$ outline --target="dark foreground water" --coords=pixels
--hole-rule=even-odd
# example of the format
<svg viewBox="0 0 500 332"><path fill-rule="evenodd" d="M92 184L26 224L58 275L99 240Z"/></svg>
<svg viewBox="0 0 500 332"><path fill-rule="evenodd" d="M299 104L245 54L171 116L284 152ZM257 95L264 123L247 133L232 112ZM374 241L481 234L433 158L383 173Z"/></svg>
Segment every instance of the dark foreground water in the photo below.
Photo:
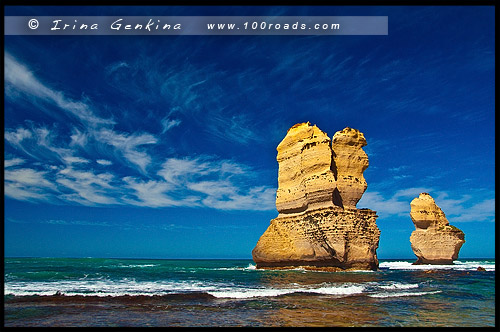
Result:
<svg viewBox="0 0 500 332"><path fill-rule="evenodd" d="M380 270L375 272L317 272L301 270L257 270L252 260L173 260L69 258L5 258L4 311L4 326L182 326L186 327L229 326L447 326L457 327L495 326L495 260L459 260L452 266L413 266L410 261L380 261ZM477 271L478 266L484 267L487 271Z"/></svg>

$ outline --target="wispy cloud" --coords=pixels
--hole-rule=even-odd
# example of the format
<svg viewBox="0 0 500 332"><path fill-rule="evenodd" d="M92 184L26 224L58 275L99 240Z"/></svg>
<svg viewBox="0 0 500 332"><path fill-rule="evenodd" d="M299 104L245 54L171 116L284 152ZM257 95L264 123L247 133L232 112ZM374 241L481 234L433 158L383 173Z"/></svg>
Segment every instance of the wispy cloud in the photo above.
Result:
<svg viewBox="0 0 500 332"><path fill-rule="evenodd" d="M57 197L65 202L75 202L84 205L102 205L121 204L113 197L121 192L121 188L116 185L115 175L108 173L96 173L86 170L77 170L69 166L57 172L56 181L59 185L59 189L64 192Z"/></svg>
<svg viewBox="0 0 500 332"><path fill-rule="evenodd" d="M247 81L247 73L253 74L252 67L248 72L232 71L222 71L213 65L200 66L196 63L189 60L190 55L183 46L180 52L185 52L185 56L178 54L172 55L178 61L169 61L167 66L163 54L151 52L146 56L138 56L134 61L128 61L126 66L120 66L120 62L109 66L110 70L117 67L109 76L109 84L120 93L145 106L146 105L155 105L149 110L151 117L160 118L161 135L189 120L189 126L206 133L207 139L216 142L239 144L245 145L256 142L261 142L263 128L245 115L248 105L244 104L235 105L241 96L254 95L250 89L254 86ZM237 85L241 89L237 95L228 95L228 85ZM236 107L242 112L235 112ZM230 52L235 51L231 48Z"/></svg>
<svg viewBox="0 0 500 332"><path fill-rule="evenodd" d="M131 191L127 196L131 196L134 198L126 198L124 201L131 205L150 207L171 207L186 206L190 207L197 206L201 206L198 201L199 197L186 197L181 192L177 192L177 188L170 183L163 181L156 181L152 180L146 181L141 180L131 177L125 177L124 180ZM176 194L180 194L185 197L174 197L172 196Z"/></svg>
<svg viewBox="0 0 500 332"><path fill-rule="evenodd" d="M25 161L24 159L18 158L11 158L13 159L8 159L4 160L4 167L6 168L23 164Z"/></svg>
<svg viewBox="0 0 500 332"><path fill-rule="evenodd" d="M148 133L133 133L135 134L120 133L103 127L102 129L93 133L98 141L111 145L116 148L123 156L126 160L134 165L138 166L143 173L146 173L146 168L151 162L151 157L145 151L141 150L141 146L149 144L155 144L157 141L156 137Z"/></svg>
<svg viewBox="0 0 500 332"><path fill-rule="evenodd" d="M438 196L434 198L436 202L444 212L451 223L456 222L492 221L495 221L495 198L489 198L479 201L475 201L472 195L463 195L457 199L450 198L447 192L438 192Z"/></svg>
<svg viewBox="0 0 500 332"><path fill-rule="evenodd" d="M88 160L79 156L75 156L76 151L72 149L71 144L66 146L59 138L55 128L51 130L45 127L35 127L31 124L31 128L18 128L15 130L6 130L5 134L5 138L14 148L18 149L29 156L37 160L49 161L52 163L56 162L61 162L65 164L80 163L88 163Z"/></svg>
<svg viewBox="0 0 500 332"><path fill-rule="evenodd" d="M47 172L34 170L29 168L25 168L13 169L9 168L4 170L4 187L5 195L11 198L24 201L50 201L50 199L57 191L57 187L51 182L46 179Z"/></svg>
<svg viewBox="0 0 500 332"><path fill-rule="evenodd" d="M153 159L144 148L145 145L158 143L156 137L150 133L140 132L131 133L117 131L112 128L116 121L107 119L98 116L95 109L87 98L78 102L66 96L64 92L52 88L47 84L42 83L29 68L20 62L7 52L5 52L5 82L9 88L6 93L7 97L16 100L22 96L27 96L31 100L46 101L60 109L77 120L71 128L72 132L69 139L57 132L55 127L49 128L43 125L37 126L32 123L28 123L28 127L18 127L14 129L5 128L5 139L14 147L31 157L40 160L49 160L53 162L54 158L65 164L82 163L89 162L85 157L79 155L78 148L86 150L91 143L97 151L108 151L103 145L112 146L118 158L123 157L124 161L139 170L142 174L146 174L146 169ZM55 116L53 108L45 111ZM176 125L172 122L169 126Z"/></svg>
<svg viewBox="0 0 500 332"><path fill-rule="evenodd" d="M63 157L63 160L68 164L79 163L83 163L85 164L90 162L89 160L79 157L69 156L65 156L67 157Z"/></svg>
<svg viewBox="0 0 500 332"><path fill-rule="evenodd" d="M73 128L73 133L70 137L71 140L69 144L70 147L77 146L83 147L87 144L89 137L88 133L81 132L81 131L76 128Z"/></svg>
<svg viewBox="0 0 500 332"><path fill-rule="evenodd" d="M105 70L108 75L110 75L121 68L126 68L130 67L127 62L123 61L118 61L120 62L113 63L107 66Z"/></svg>
<svg viewBox="0 0 500 332"><path fill-rule="evenodd" d="M51 88L41 82L26 66L19 62L10 53L4 52L4 80L6 87L6 97L17 98L20 92L32 97L44 100L53 104L75 118L88 125L112 124L116 123L111 119L104 119L95 115L89 104L84 101L76 101L68 97L63 92ZM14 90L18 93L11 94Z"/></svg>
<svg viewBox="0 0 500 332"><path fill-rule="evenodd" d="M162 159L152 154L148 147L159 143L157 135L142 131L128 132L114 129L115 120L100 117L94 105L87 98L77 101L44 83L28 68L6 52L5 70L8 98L15 99L23 95L33 100L44 101L58 108L75 120L65 127L63 123L50 127L29 122L14 129L5 129L5 140L19 153L30 157L32 163L16 156L7 161L5 189L6 196L14 199L88 205L132 205L150 207L169 207L173 206L206 207L227 210L274 210L275 188L255 185L256 174L247 166L233 161L207 156ZM200 102L213 73L187 64L179 66L180 71L170 71L150 76L146 84L158 84L160 96L169 98L171 111L162 118L160 135L183 123L176 115L187 112L198 115ZM211 117L207 118L206 125L212 135L235 142L244 143L258 138L251 129L253 123L244 115L233 115L227 119L224 107L216 108ZM104 69L109 78L118 75L142 75L147 73L135 63L117 62ZM117 164L130 166L139 173L116 173ZM220 105L221 98L205 100L211 106ZM102 172L102 166L111 166L106 171ZM213 89L220 89L217 84L212 84ZM25 168L16 168L24 164ZM46 108L49 113L54 111Z"/></svg>
<svg viewBox="0 0 500 332"><path fill-rule="evenodd" d="M156 181L151 180L146 182L129 177L124 180L135 190L136 201L130 202L138 205L157 206L202 206L225 210L274 210L275 188L265 187L252 187L247 184L248 179L253 177L254 173L249 167L227 160L219 160L206 156L201 157L180 159L176 158L166 159L158 173L163 179Z"/></svg>
<svg viewBox="0 0 500 332"><path fill-rule="evenodd" d="M97 163L104 166L109 166L113 164L111 161L103 159L97 159L96 162Z"/></svg>
<svg viewBox="0 0 500 332"><path fill-rule="evenodd" d="M200 156L195 158L167 159L156 173L161 177L157 179L149 179L139 176L128 176L120 177L110 172L101 172L91 169L81 169L82 166L88 166L89 160L75 160L67 166L52 166L43 171L30 168L15 168L25 162L20 158L12 158L7 161L8 166L5 170L5 195L13 199L68 204L79 204L87 206L128 205L157 208L164 207L205 207L224 210L275 210L275 188L264 186L255 186L251 184L258 175L249 167L230 160L222 160L207 156ZM107 164L102 159L100 164Z"/></svg>
<svg viewBox="0 0 500 332"><path fill-rule="evenodd" d="M23 146L24 142L23 141L27 140L33 137L33 135L30 130L20 127L19 127L15 130L6 130L4 133L4 137L7 142L11 144L14 148L19 149L29 156L33 157L33 156L32 152L31 152Z"/></svg>
<svg viewBox="0 0 500 332"><path fill-rule="evenodd" d="M494 221L495 211L495 199L486 198L482 200L474 200L472 195L463 195L459 198L451 198L448 193L425 187L415 187L413 188L408 188L397 191L391 196L387 198L380 192L374 192L366 191L358 204L358 208L362 207L369 208L376 211L381 218L387 218L392 216L405 217L410 218L410 203L414 198L418 197L420 193L425 192L429 193L434 199L436 203L443 211L447 217L450 223L457 222L484 221Z"/></svg>
<svg viewBox="0 0 500 332"><path fill-rule="evenodd" d="M366 207L376 211L381 218L385 218L393 215L402 216L407 215L409 218L410 208L410 202L413 198L418 196L421 192L427 192L432 191L428 188L407 188L396 192L391 197L387 198L380 192L371 192L369 191L365 192L360 201L358 202L357 207L360 208Z"/></svg>
<svg viewBox="0 0 500 332"><path fill-rule="evenodd" d="M161 120L162 129L161 134L163 134L172 128L180 125L181 123L181 121L176 119L170 119L167 117L166 117Z"/></svg>
<svg viewBox="0 0 500 332"><path fill-rule="evenodd" d="M234 115L229 115L221 112L219 113L212 114L208 121L205 129L207 132L220 140L243 144L247 144L251 142L263 141L264 137L258 135L252 122L248 117L242 114Z"/></svg>

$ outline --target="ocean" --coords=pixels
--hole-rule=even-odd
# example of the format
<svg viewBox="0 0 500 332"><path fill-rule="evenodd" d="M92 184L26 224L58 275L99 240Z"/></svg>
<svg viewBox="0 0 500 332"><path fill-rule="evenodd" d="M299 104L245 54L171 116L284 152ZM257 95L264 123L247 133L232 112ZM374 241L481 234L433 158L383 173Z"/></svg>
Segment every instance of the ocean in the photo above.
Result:
<svg viewBox="0 0 500 332"><path fill-rule="evenodd" d="M413 260L380 260L379 271L324 272L299 269L287 270L256 270L253 260L176 260L89 258L4 258L4 326L70 326L87 327L108 326L132 327L155 326L214 327L250 326L263 327L325 327L329 326L350 327L436 327L495 327L495 260L480 259L455 261L454 265L412 265ZM480 265L486 271L477 271Z"/></svg>

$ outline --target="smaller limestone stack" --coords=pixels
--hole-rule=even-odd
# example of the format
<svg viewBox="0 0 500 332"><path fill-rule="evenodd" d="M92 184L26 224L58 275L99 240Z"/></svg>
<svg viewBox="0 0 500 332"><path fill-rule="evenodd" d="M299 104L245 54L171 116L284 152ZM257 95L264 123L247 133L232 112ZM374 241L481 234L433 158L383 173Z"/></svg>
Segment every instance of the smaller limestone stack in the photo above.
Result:
<svg viewBox="0 0 500 332"><path fill-rule="evenodd" d="M367 155L362 148L368 144L362 132L355 129L347 127L341 131L336 132L332 139L333 161L334 165L333 168L337 172L336 176L337 182L336 184L339 195L334 195L334 200L336 205L349 209L354 209L367 188L367 183L363 175L369 164Z"/></svg>
<svg viewBox="0 0 500 332"><path fill-rule="evenodd" d="M460 229L450 225L444 213L436 204L433 198L427 193L422 193L410 203L411 207L410 216L416 228L412 233L410 239L412 249L417 257L417 261L413 264L452 264L458 257L459 250L465 241L464 239L465 235Z"/></svg>

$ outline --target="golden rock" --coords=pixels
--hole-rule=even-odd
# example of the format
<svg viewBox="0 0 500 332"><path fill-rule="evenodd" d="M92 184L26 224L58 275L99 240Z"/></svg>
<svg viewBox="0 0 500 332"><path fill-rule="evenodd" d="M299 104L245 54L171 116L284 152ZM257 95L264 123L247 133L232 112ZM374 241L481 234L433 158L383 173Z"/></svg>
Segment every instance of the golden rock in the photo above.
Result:
<svg viewBox="0 0 500 332"><path fill-rule="evenodd" d="M350 269L361 270L376 270L378 266L377 251L380 233L376 224L377 212L367 209L357 209L356 205L366 189L367 185L362 173L368 166L368 158L362 147L366 145L364 135L356 129L347 128L336 133L331 141L325 132L308 122L294 125L277 147L277 160L279 164L276 206L279 213L261 237L251 253L258 268L289 268L300 267L333 271Z"/></svg>
<svg viewBox="0 0 500 332"><path fill-rule="evenodd" d="M427 193L422 193L410 203L411 209L410 216L416 228L412 233L410 237L411 246L414 253L417 257L417 261L413 264L451 264L458 258L458 254L461 247L465 242L465 234L459 229L450 225L444 213L437 205L432 197Z"/></svg>

